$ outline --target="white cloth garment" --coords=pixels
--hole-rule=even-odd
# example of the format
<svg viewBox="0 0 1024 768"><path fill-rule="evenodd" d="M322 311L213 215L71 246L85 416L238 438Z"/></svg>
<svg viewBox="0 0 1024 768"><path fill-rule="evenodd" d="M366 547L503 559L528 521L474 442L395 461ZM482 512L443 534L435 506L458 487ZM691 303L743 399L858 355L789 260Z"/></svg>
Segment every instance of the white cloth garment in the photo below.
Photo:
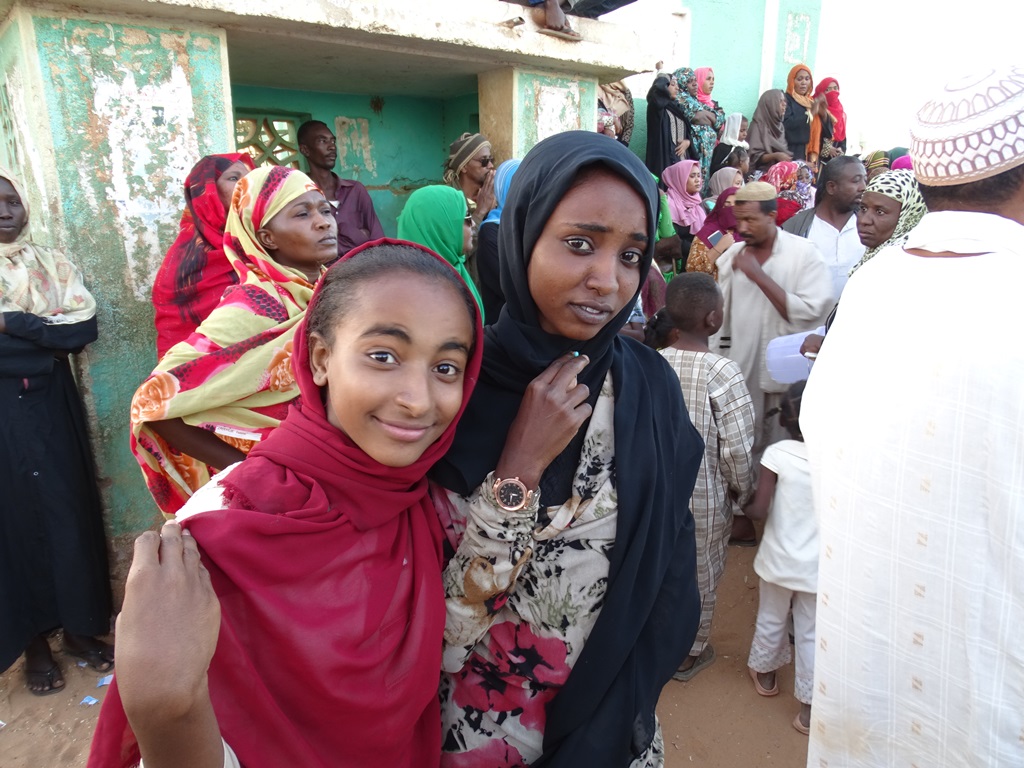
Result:
<svg viewBox="0 0 1024 768"><path fill-rule="evenodd" d="M1024 338L1019 303L1024 277L1024 226L997 215L966 212L927 213L903 247L965 256L932 258L889 247L859 269L846 287L835 321L813 369L803 400L801 424L809 451L820 534L815 690L808 767L875 768L879 766L1024 766Z"/></svg>
<svg viewBox="0 0 1024 768"><path fill-rule="evenodd" d="M833 306L832 281L824 261L817 249L810 241L778 229L771 255L761 267L786 293L787 320L781 316L761 289L743 273L733 270L734 258L747 246L742 241L730 247L718 260L719 282L724 298L724 320L722 328L709 342L711 351L730 358L739 364L752 399L756 415L754 452L755 462L770 441L771 430L763 421L766 411L765 394L784 392L788 385L776 383L769 375L765 362L765 348L773 338L819 327Z"/></svg>
<svg viewBox="0 0 1024 768"><path fill-rule="evenodd" d="M788 664L793 658L789 638L790 625L788 619L792 612L795 655L794 697L803 704L812 704L815 630L816 594L794 591L762 579L759 583L759 602L754 636L748 658L748 666L756 672L766 673L774 671Z"/></svg>
<svg viewBox="0 0 1024 768"><path fill-rule="evenodd" d="M811 482L806 445L800 441L787 439L768 446L760 462L762 467L774 473L777 477L774 493L763 536L754 563L754 570L761 578L790 590L812 593L817 591L818 552L819 548L817 526L812 501Z"/></svg>
<svg viewBox="0 0 1024 768"><path fill-rule="evenodd" d="M840 231L815 214L806 237L817 246L827 265L833 282L833 298L838 300L849 278L850 271L864 255L866 248L861 242L857 230L857 219L855 215L851 215Z"/></svg>

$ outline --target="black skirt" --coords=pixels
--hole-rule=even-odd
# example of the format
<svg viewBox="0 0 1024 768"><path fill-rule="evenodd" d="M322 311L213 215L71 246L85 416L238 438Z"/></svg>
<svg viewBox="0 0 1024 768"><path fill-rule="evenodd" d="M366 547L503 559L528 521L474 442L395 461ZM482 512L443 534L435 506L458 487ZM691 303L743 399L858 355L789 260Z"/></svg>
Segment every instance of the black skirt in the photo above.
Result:
<svg viewBox="0 0 1024 768"><path fill-rule="evenodd" d="M0 377L0 487L4 488L0 508L0 669L6 669L19 657L33 636L60 626L75 634L100 635L108 633L111 607L106 545L101 510L80 397L66 356L57 356L50 374L30 377Z"/></svg>

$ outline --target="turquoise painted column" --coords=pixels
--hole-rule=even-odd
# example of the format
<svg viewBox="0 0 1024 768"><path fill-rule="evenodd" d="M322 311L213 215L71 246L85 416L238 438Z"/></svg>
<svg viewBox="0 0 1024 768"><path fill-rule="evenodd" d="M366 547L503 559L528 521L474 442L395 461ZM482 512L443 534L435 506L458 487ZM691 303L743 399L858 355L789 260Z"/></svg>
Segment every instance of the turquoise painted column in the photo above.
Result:
<svg viewBox="0 0 1024 768"><path fill-rule="evenodd" d="M131 538L160 519L128 447L129 406L135 389L156 363L150 291L154 275L176 233L183 205L183 181L189 169L204 154L234 151L226 61L226 42L222 31L185 25L145 24L124 19L84 18L30 9L17 13L23 53L42 99L44 121L36 121L37 134L23 138L26 158L40 158L41 173L27 174L47 187L49 243L62 247L79 264L98 303L99 340L88 348L80 364L80 384L90 417L94 450L113 548L115 578L125 574Z"/></svg>

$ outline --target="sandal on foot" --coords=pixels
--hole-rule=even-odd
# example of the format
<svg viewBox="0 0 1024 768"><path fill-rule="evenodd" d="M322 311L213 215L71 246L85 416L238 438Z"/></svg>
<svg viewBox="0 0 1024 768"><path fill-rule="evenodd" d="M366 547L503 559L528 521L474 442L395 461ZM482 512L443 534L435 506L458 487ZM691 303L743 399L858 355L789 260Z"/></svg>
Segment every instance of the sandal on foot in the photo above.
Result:
<svg viewBox="0 0 1024 768"><path fill-rule="evenodd" d="M113 654L113 648L107 644L97 641L99 647L87 649L70 648L65 644L63 648L63 652L68 655L83 661L92 669L98 672L108 672L112 671L114 667Z"/></svg>
<svg viewBox="0 0 1024 768"><path fill-rule="evenodd" d="M537 30L539 33L573 42L579 42L583 40L582 36L577 32L571 28L567 21L562 27L557 29L544 27Z"/></svg>
<svg viewBox="0 0 1024 768"><path fill-rule="evenodd" d="M65 682L59 666L53 662L48 669L39 671L28 669L27 664L25 670L26 686L30 693L36 696L48 696L62 691L65 687Z"/></svg>
<svg viewBox="0 0 1024 768"><path fill-rule="evenodd" d="M756 692L760 695L766 697L770 697L778 695L779 691L777 675L775 681L774 686L770 689L763 687L758 679L758 673L753 669L748 666L748 673L754 684Z"/></svg>
<svg viewBox="0 0 1024 768"><path fill-rule="evenodd" d="M799 712L794 719L792 724L795 729L799 732L804 735L809 735L810 731L809 725L804 725L800 718Z"/></svg>
<svg viewBox="0 0 1024 768"><path fill-rule="evenodd" d="M685 666L687 662L676 671L673 675L673 679L680 681L686 682L690 680L702 670L710 665L715 661L716 655L712 646L709 643L702 652L696 656L689 656L687 661L692 660L692 662L689 666Z"/></svg>

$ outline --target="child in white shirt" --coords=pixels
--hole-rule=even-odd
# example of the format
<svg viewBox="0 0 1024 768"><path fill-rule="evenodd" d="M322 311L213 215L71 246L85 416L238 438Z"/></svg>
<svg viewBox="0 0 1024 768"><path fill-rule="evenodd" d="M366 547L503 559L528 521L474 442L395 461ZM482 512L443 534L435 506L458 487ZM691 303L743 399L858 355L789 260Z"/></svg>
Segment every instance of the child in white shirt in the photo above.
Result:
<svg viewBox="0 0 1024 768"><path fill-rule="evenodd" d="M792 611L796 666L794 696L803 705L793 722L794 729L809 735L813 680L815 621L818 557L818 531L813 509L809 463L799 424L800 402L806 382L797 382L783 396L779 414L780 424L793 437L768 446L762 458L758 487L753 499L744 511L749 518L768 519L753 567L760 578L759 606L755 632L748 660L748 671L758 694L771 697L779 693L776 670L792 660L788 636L788 615Z"/></svg>

